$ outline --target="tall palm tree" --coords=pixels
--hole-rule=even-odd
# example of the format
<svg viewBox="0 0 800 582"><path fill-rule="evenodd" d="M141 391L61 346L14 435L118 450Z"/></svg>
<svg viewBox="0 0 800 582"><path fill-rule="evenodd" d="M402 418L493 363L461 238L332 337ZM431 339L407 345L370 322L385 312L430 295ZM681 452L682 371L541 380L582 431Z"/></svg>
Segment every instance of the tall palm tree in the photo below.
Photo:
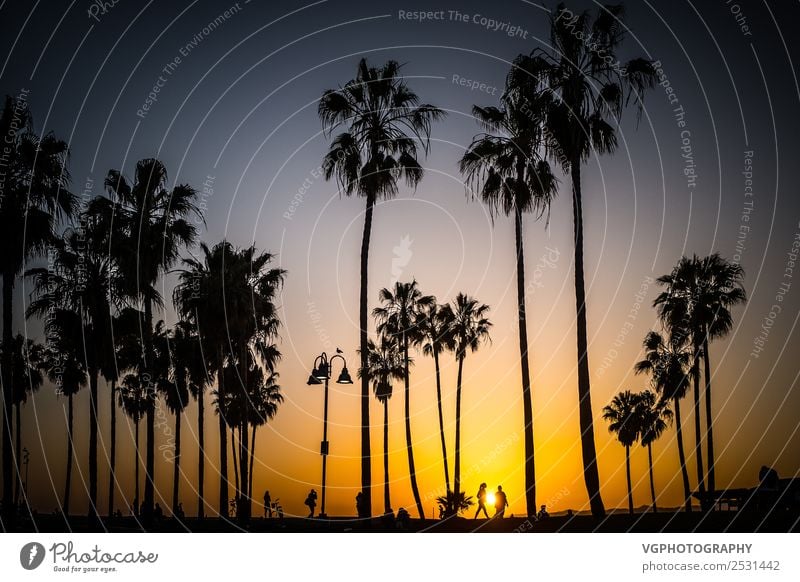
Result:
<svg viewBox="0 0 800 582"><path fill-rule="evenodd" d="M609 432L616 435L618 441L625 447L628 502L629 514L634 514L630 465L630 448L639 439L640 429L638 417L639 395L626 390L615 395L610 404L603 408L603 418L609 422Z"/></svg>
<svg viewBox="0 0 800 582"><path fill-rule="evenodd" d="M647 447L648 453L650 488L653 507L653 513L657 512L657 507L653 471L652 444L663 434L673 417L672 411L668 408L667 401L658 399L656 394L648 389L638 394L638 402L639 408L636 413L639 425L641 445Z"/></svg>
<svg viewBox="0 0 800 582"><path fill-rule="evenodd" d="M62 515L68 518L70 512L71 480L74 451L73 431L74 415L73 397L87 384L86 362L83 338L83 325L80 314L74 311L56 308L45 321L45 330L47 338L47 349L44 365L44 369L48 379L56 385L56 395L67 397L67 455L64 496L62 502Z"/></svg>
<svg viewBox="0 0 800 582"><path fill-rule="evenodd" d="M194 220L202 221L202 215L197 205L197 191L187 184L179 184L168 190L166 169L162 162L152 158L140 160L137 164L133 183L129 183L119 170L110 170L105 180L105 186L112 198L100 200L107 208L113 205L118 236L113 242L119 250L120 267L130 285L126 289L127 296L141 303L144 312L143 345L143 381L150 391L154 391L152 367L154 358L152 337L153 325L153 306L162 306L162 299L156 288L157 280L178 261L181 248L191 246L198 235ZM146 431L147 441L144 495L141 512L147 521L151 518L154 506L155 470L155 407L146 413Z"/></svg>
<svg viewBox="0 0 800 582"><path fill-rule="evenodd" d="M655 300L661 318L673 326L682 325L689 336L694 350L695 392L695 426L699 434L700 412L699 392L700 358L704 361L706 426L707 432L708 490L708 498L701 497L706 505L715 498L715 480L713 439L713 422L711 400L711 370L709 352L709 340L720 338L728 334L732 327L731 307L746 301L746 295L742 283L744 272L740 265L726 261L718 253L705 257L682 257L671 273L658 279L659 283L667 288ZM698 458L698 478L702 496L702 456L698 433L696 454Z"/></svg>
<svg viewBox="0 0 800 582"><path fill-rule="evenodd" d="M256 443L256 432L259 427L264 425L276 416L279 406L284 400L278 380L280 375L276 372L265 372L259 367L254 384L254 389L250 394L250 413L249 422L252 427L250 448L248 498L253 499L253 485L254 463Z"/></svg>
<svg viewBox="0 0 800 582"><path fill-rule="evenodd" d="M393 338L383 335L377 344L371 338L368 342L368 366L366 370L358 370L359 378L366 374L372 383L375 396L384 408L383 445L384 477L384 514L393 513L390 500L389 459L388 436L388 404L393 392L393 381L405 378L405 362L397 342Z"/></svg>
<svg viewBox="0 0 800 582"><path fill-rule="evenodd" d="M38 391L42 386L44 379L42 372L45 357L44 346L18 333L13 339L10 348L12 355L12 370L13 402L16 413L16 459L21 459L22 453L22 405L27 402L28 395ZM19 503L20 496L23 492L27 495L21 471L18 471L14 496L14 503Z"/></svg>
<svg viewBox="0 0 800 582"><path fill-rule="evenodd" d="M422 344L423 355L432 356L434 360L435 369L437 402L441 444L445 478L446 491L450 491L449 468L443 418L441 382L439 355L446 351L451 351L454 347L451 329L452 319L452 311L445 307L434 302L421 308L417 320L416 325L419 333L417 342Z"/></svg>
<svg viewBox="0 0 800 582"><path fill-rule="evenodd" d="M592 513L598 519L605 515L600 489L594 435L588 355L584 260L583 206L581 168L591 155L614 152L617 145L615 125L619 120L626 105L633 102L641 114L644 90L655 86L656 74L651 61L638 57L621 64L616 56L625 39L624 10L622 5L603 5L592 15L586 10L575 15L561 3L550 16L551 48L549 53L540 49L517 59L511 72L511 85L523 85L532 79L530 71L546 71L547 83L554 99L545 119L545 130L549 152L569 175L572 183L577 342L579 412L584 475Z"/></svg>
<svg viewBox="0 0 800 582"><path fill-rule="evenodd" d="M75 197L67 190L70 180L67 169L68 145L51 134L41 137L34 134L31 116L24 98L6 97L0 116L0 135L4 135L4 178L0 183L0 230L3 234L4 249L0 256L0 274L3 278L2 297L2 311L3 321L2 342L7 346L11 346L13 335L13 300L14 286L28 259L41 255L55 234L55 229L62 220L70 218L76 209ZM3 433L2 454L3 489L3 518L8 530L13 529L15 514L13 510L13 481L18 469L13 453L12 414L13 381L10 374L12 353L4 351L2 355L2 405L0 409L0 429Z"/></svg>
<svg viewBox="0 0 800 582"><path fill-rule="evenodd" d="M454 498L458 499L461 491L461 410L463 366L468 351L475 352L484 344L491 341L489 330L493 324L488 319L489 306L460 292L452 303L452 322L451 327L453 335L455 356L458 363L456 405L455 454L454 477Z"/></svg>
<svg viewBox="0 0 800 582"><path fill-rule="evenodd" d="M528 350L523 231L523 214L531 211L539 217L549 209L550 203L557 191L557 182L547 162L542 157L542 126L549 94L537 88L533 95L528 95L523 87L509 86L500 107L473 107L473 115L487 132L476 136L459 162L460 171L466 175L473 194L489 206L492 216L499 214L513 215L515 230L515 241L520 362L523 399L525 458L525 481L527 514L532 517L537 512L533 432L533 415ZM518 77L510 74L509 81L513 82Z"/></svg>
<svg viewBox="0 0 800 582"><path fill-rule="evenodd" d="M163 396L166 407L175 416L173 451L172 459L173 469L172 514L176 515L178 509L179 497L181 447L181 418L189 400L189 378L186 363L178 358L178 353L187 349L184 344L190 341L186 336L183 329L176 327L172 329L167 328L162 320L155 325L153 337L154 345L154 363L153 368L156 380L156 388Z"/></svg>
<svg viewBox="0 0 800 582"><path fill-rule="evenodd" d="M134 457L135 465L135 479L133 503L135 511L141 511L140 480L140 467L141 463L140 442L140 422L150 409L154 408L154 393L149 386L141 381L141 373L129 373L123 377L119 392L119 405L128 418L134 423L135 431L135 453Z"/></svg>
<svg viewBox="0 0 800 582"><path fill-rule="evenodd" d="M378 323L378 333L394 340L402 352L404 364L404 397L405 431L409 471L412 489L420 519L424 519L424 511L417 484L410 423L410 379L409 368L411 361L409 357L409 346L419 338L419 330L416 325L420 310L436 303L434 296L424 296L418 287L417 282L414 280L407 283L397 281L392 289L384 288L378 293L382 306L373 309L373 315Z"/></svg>
<svg viewBox="0 0 800 582"><path fill-rule="evenodd" d="M653 388L660 394L661 402L673 402L678 449L684 492L684 510L691 513L691 491L684 449L680 406L680 402L686 395L693 372L692 355L685 335L676 330L666 338L658 332L652 331L648 333L643 342L645 353L644 359L637 363L634 369L637 374L650 374Z"/></svg>
<svg viewBox="0 0 800 582"><path fill-rule="evenodd" d="M367 368L368 340L368 259L374 205L380 200L393 197L397 193L400 179L404 178L409 187L417 187L424 173L418 158L419 144L427 154L432 123L445 116L443 111L431 105L423 104L402 78L400 64L392 59L380 67L370 67L365 59L360 59L356 77L337 89L326 90L320 99L318 113L327 137L342 129L334 138L323 161L326 181L335 176L341 191L348 195L362 196L367 199L360 262L360 305L359 309L361 369ZM369 379L364 376L361 380L361 429L362 460L361 469L364 517L371 515L371 465L369 423Z"/></svg>
<svg viewBox="0 0 800 582"><path fill-rule="evenodd" d="M106 346L110 344L109 334L111 327L111 308L109 300L125 282L107 248L109 232L101 219L90 213L84 212L79 215L79 224L65 232L62 237L51 242L49 267L30 269L26 274L34 278L34 291L26 316L45 316L49 310L58 305L81 314L84 321L84 340L86 344L87 369L89 376L89 440L88 444L89 474L89 514L93 519L98 517L97 497L98 489L98 379L106 357Z"/></svg>

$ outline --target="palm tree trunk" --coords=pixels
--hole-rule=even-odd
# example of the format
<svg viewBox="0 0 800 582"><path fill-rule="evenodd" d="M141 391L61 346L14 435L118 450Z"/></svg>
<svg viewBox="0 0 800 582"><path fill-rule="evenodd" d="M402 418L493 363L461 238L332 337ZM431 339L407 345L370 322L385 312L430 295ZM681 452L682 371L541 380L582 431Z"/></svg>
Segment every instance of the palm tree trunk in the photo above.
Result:
<svg viewBox="0 0 800 582"><path fill-rule="evenodd" d="M675 410L675 418L677 437L677 441L679 456L679 461L681 469L684 492L684 503L686 512L692 512L691 501L691 492L683 442L682 425L680 411L680 398L674 398Z"/></svg>
<svg viewBox="0 0 800 582"><path fill-rule="evenodd" d="M62 510L65 518L69 518L70 504L71 481L73 458L73 422L74 416L73 397L70 393L68 397L67 446L67 459L64 497L62 506Z"/></svg>
<svg viewBox="0 0 800 582"><path fill-rule="evenodd" d="M18 505L22 489L22 467L21 463L22 457L21 428L21 403L19 400L15 403L16 421L16 452L15 452L18 471L17 470L16 488L14 494L14 503Z"/></svg>
<svg viewBox="0 0 800 582"><path fill-rule="evenodd" d="M14 273L3 272L3 338L2 361L2 418L0 422L3 435L2 451L3 483L3 519L6 531L13 530L15 515L12 500L12 488L16 465L13 459L12 430L12 386L11 369L12 355L11 350L12 334L13 299Z"/></svg>
<svg viewBox="0 0 800 582"><path fill-rule="evenodd" d="M141 511L140 484L140 450L139 446L140 438L140 420L137 420L135 424L135 493L134 498L137 514L138 515Z"/></svg>
<svg viewBox="0 0 800 582"><path fill-rule="evenodd" d="M711 397L711 379L710 362L708 338L708 333L705 329L703 344L704 375L705 377L705 399L707 434L707 454L708 476L707 482L709 496L713 500L715 496L715 465L713 435L713 423ZM712 507L715 505L712 500Z"/></svg>
<svg viewBox="0 0 800 582"><path fill-rule="evenodd" d="M701 441L702 436L701 429L700 387L699 364L699 349L695 349L693 368L694 368L694 413L695 435L695 452L698 486L698 491L700 495L701 505L704 509L707 505L706 496L706 491L704 481L704 476Z"/></svg>
<svg viewBox="0 0 800 582"><path fill-rule="evenodd" d="M625 446L626 458L626 476L627 482L628 502L629 514L633 515L634 511L632 492L631 472L630 467L630 446Z"/></svg>
<svg viewBox="0 0 800 582"><path fill-rule="evenodd" d="M240 471L241 487L239 496L240 510L239 518L243 520L249 519L250 513L250 502L248 490L249 482L247 445L249 440L248 437L248 424L246 420L243 420L240 428L240 443L239 441L241 467Z"/></svg>
<svg viewBox="0 0 800 582"><path fill-rule="evenodd" d="M155 483L155 408L155 404L148 406L146 416L146 437L147 441L146 450L145 480L144 499L142 505L142 514L146 522L150 521L153 515L154 505ZM152 303L150 297L146 296L144 302L144 312L145 322L144 329L145 365L146 385L148 392L154 390L152 371L153 358L152 339Z"/></svg>
<svg viewBox="0 0 800 582"><path fill-rule="evenodd" d="M257 425L253 425L251 436L251 444L249 453L250 457L249 462L249 469L248 476L249 474L248 489L248 499L251 500L253 499L253 477L254 455L256 439L256 433Z"/></svg>
<svg viewBox="0 0 800 582"><path fill-rule="evenodd" d="M440 372L438 353L438 349L435 345L435 339L433 343L433 354L435 367L437 398L439 424L440 428L440 436L446 485L446 491L450 491L450 483L446 444L443 417L442 398ZM386 404L388 412L388 401Z"/></svg>
<svg viewBox="0 0 800 582"><path fill-rule="evenodd" d="M405 428L409 468L410 477L412 490L420 519L425 519L423 507L416 478L412 441L410 419L410 392L409 369L408 339L404 332L403 337L404 360L405 360L404 380L405 412Z"/></svg>
<svg viewBox="0 0 800 582"><path fill-rule="evenodd" d="M204 391L200 386L198 396L198 446L199 450L198 467L198 511L197 516L200 520L204 518L204 462L205 458L204 441Z"/></svg>
<svg viewBox="0 0 800 582"><path fill-rule="evenodd" d="M174 464L173 479L172 506L172 514L175 515L178 507L179 499L180 462L181 450L181 412L176 412L175 417L175 436L174 453L173 466Z"/></svg>
<svg viewBox="0 0 800 582"><path fill-rule="evenodd" d="M227 453L227 435L224 406L224 400L223 361L223 346L218 346L219 368L217 373L218 379L218 403L219 410L218 421L220 448L220 469L219 504L219 516L223 518L228 518L228 497L229 493L228 489L227 466L228 462Z"/></svg>
<svg viewBox="0 0 800 582"><path fill-rule="evenodd" d="M359 310L361 369L366 370L368 366L368 260L372 221L375 198L374 193L369 193L367 197L364 226L361 249L360 266L360 306ZM370 395L369 378L365 374L361 380L361 490L363 497L362 510L363 514L358 517L370 517L372 513L371 478L371 463L369 417L369 403Z"/></svg>
<svg viewBox="0 0 800 582"><path fill-rule="evenodd" d="M233 459L233 463L235 475L235 490L238 500L238 494L240 489L239 470L239 458L236 451L236 443L235 432L234 428L230 428L231 436L231 452Z"/></svg>
<svg viewBox="0 0 800 582"><path fill-rule="evenodd" d="M455 452L454 475L454 498L457 499L461 490L461 452L460 448L461 436L461 392L462 376L464 356L461 353L458 357L457 385L456 404Z"/></svg>
<svg viewBox="0 0 800 582"><path fill-rule="evenodd" d="M584 272L582 206L580 159L572 159L571 164L571 176L573 188L573 219L575 250L575 283L577 318L578 391L582 454L584 469L584 478L593 516L598 519L605 516L604 504L601 497L594 436L589 369Z"/></svg>
<svg viewBox="0 0 800 582"><path fill-rule="evenodd" d="M108 514L110 518L114 515L114 501L116 485L115 471L116 459L116 380L112 380L111 385L110 434L110 459L109 482L108 505Z"/></svg>
<svg viewBox="0 0 800 582"><path fill-rule="evenodd" d="M535 466L534 455L533 420L532 399L529 366L525 288L524 246L522 235L522 211L516 207L515 216L515 234L516 256L519 337L523 400L525 465L525 488L527 517L535 516L537 508L536 499Z"/></svg>
<svg viewBox="0 0 800 582"><path fill-rule="evenodd" d="M384 513L387 514L392 513L390 498L389 464L388 431L388 398L383 401L384 407L383 447L384 475Z"/></svg>
<svg viewBox="0 0 800 582"><path fill-rule="evenodd" d="M98 370L90 370L89 420L89 513L91 519L97 518L99 514L97 506L98 474L97 448L98 440L98 418L97 409L98 387Z"/></svg>
<svg viewBox="0 0 800 582"><path fill-rule="evenodd" d="M650 489L652 501L652 508L654 513L658 513L657 504L654 483L653 466L652 453L652 444L647 444L648 451L649 471Z"/></svg>

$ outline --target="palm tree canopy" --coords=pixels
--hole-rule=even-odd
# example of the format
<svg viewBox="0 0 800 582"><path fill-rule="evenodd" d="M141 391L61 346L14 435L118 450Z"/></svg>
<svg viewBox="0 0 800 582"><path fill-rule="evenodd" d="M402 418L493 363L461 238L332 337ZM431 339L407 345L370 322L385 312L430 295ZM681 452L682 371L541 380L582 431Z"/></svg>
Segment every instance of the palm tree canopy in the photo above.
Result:
<svg viewBox="0 0 800 582"><path fill-rule="evenodd" d="M84 352L84 329L81 316L76 312L57 307L45 321L45 331L47 338L47 348L43 364L43 368L49 380L57 385L57 394L68 396L76 394L87 383L86 360Z"/></svg>
<svg viewBox="0 0 800 582"><path fill-rule="evenodd" d="M341 128L347 128L334 138L322 165L327 180L335 177L341 191L348 195L354 194L379 198L391 198L397 193L399 180L403 177L409 187L415 187L423 178L423 169L418 160L418 146L427 153L432 123L446 115L441 109L428 104L421 104L417 95L409 88L400 72L401 64L390 59L381 67L370 67L365 59L360 59L356 77L337 89L324 91L317 110L327 136Z"/></svg>
<svg viewBox="0 0 800 582"><path fill-rule="evenodd" d="M379 296L382 306L373 309L373 315L378 322L377 330L379 334L387 336L401 342L403 337L410 343L418 341L420 334L420 329L417 324L420 311L435 303L435 297L427 295L423 295L415 279L410 282L396 282L392 289L384 288L380 290Z"/></svg>
<svg viewBox="0 0 800 582"><path fill-rule="evenodd" d="M729 262L716 253L705 257L682 257L671 273L659 278L658 282L666 288L654 301L661 319L672 329L682 330L691 336L698 347L704 338L715 339L727 335L732 326L731 307L746 301L746 294L742 284L744 272L740 265Z"/></svg>
<svg viewBox="0 0 800 582"><path fill-rule="evenodd" d="M673 333L667 339L660 332L652 331L646 335L643 345L645 352L644 359L636 363L634 367L636 374L649 374L654 388L661 396L662 400L682 399L686 394L693 372L691 365L692 355L686 336L680 333Z"/></svg>
<svg viewBox="0 0 800 582"><path fill-rule="evenodd" d="M488 319L489 306L485 304L480 304L478 300L460 292L453 302L450 308L452 312L452 322L451 326L454 340L454 348L457 358L464 358L468 350L474 352L484 343L491 342L489 331L493 324Z"/></svg>
<svg viewBox="0 0 800 582"><path fill-rule="evenodd" d="M432 356L435 350L437 354L453 350L455 346L452 330L452 321L453 311L446 305L441 305L435 302L422 305L417 315L416 326L418 333L417 341L422 347L423 355Z"/></svg>
<svg viewBox="0 0 800 582"><path fill-rule="evenodd" d="M604 407L603 412L603 418L609 422L609 431L617 436L618 441L624 446L628 447L633 445L638 440L640 433L640 429L638 417L639 395L626 390L615 395L610 404Z"/></svg>
<svg viewBox="0 0 800 582"><path fill-rule="evenodd" d="M44 379L42 371L46 363L46 356L44 347L30 338L25 338L21 333L13 337L9 347L11 354L12 402L16 404L26 403L28 394L38 391L42 386Z"/></svg>
<svg viewBox="0 0 800 582"><path fill-rule="evenodd" d="M647 390L638 394L638 410L636 414L638 418L642 446L647 446L651 444L661 436L673 419L673 415L672 411L668 406L668 402L664 400L659 400L656 394L649 390Z"/></svg>
<svg viewBox="0 0 800 582"><path fill-rule="evenodd" d="M394 380L404 379L405 366L402 351L395 340L386 336L381 336L378 344L371 338L368 343L367 371L359 369L358 374L359 379L366 374L372 383L375 396L382 404L391 398L393 390L392 384Z"/></svg>

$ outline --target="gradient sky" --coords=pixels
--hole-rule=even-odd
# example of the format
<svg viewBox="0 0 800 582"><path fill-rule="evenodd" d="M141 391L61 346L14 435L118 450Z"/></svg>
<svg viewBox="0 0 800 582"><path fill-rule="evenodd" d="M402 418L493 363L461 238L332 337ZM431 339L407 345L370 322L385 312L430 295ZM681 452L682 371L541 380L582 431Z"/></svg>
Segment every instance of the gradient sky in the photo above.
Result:
<svg viewBox="0 0 800 582"><path fill-rule="evenodd" d="M496 105L511 59L548 43L547 16L553 5L517 0L491 2L238 2L119 2L104 13L85 1L0 3L0 91L11 94L27 88L37 131L51 131L70 142L73 191L98 193L110 167L130 175L137 159L156 156L165 162L172 182L213 183L202 239L213 244L222 238L274 252L289 274L280 305L283 319L281 381L286 400L274 421L258 432L254 491L257 500L267 487L290 513L301 513L308 488L319 488L322 390L304 384L315 355L341 347L353 370L357 367L359 259L364 203L359 199L341 199L334 184L319 178L318 169L327 144L315 111L320 93L354 77L361 56L376 64L395 58L420 98L448 110L447 119L435 125L422 185L376 207L370 256L370 308L375 306L378 288L415 277L423 290L446 302L463 290L492 306L493 343L465 360L462 479L469 494L483 481L508 491L511 513L524 513L522 415L515 308L513 225L468 199L456 162L479 129L469 113L473 104ZM717 252L739 260L746 272L747 305L736 309L733 334L712 346L718 487L754 485L761 464L773 465L782 476L796 475L800 467L798 335L800 284L792 285L758 358L750 354L784 276L793 241L799 232L797 43L788 26L800 16L796 2L628 2L630 34L621 57L641 55L658 60L686 115L681 129L662 86L648 93L641 121L629 110L621 123L618 153L590 160L584 170L587 295L593 406L603 500L609 508L625 505L624 449L609 435L600 410L619 389L644 390L648 381L631 373L646 332L658 325L651 305L660 288L652 280L668 271L682 254ZM538 496L553 512L587 507L579 444L569 182L563 178L547 224L527 218L525 234ZM63 489L65 449L64 404L47 384L24 408L24 444L31 450L31 499L41 512L56 508ZM360 482L358 386L331 386L328 513L352 515ZM412 425L420 491L428 514L443 486L432 361L417 354L412 375ZM404 443L401 386L397 386L390 407L392 506L413 506ZM673 427L653 446L660 505L679 506L682 494ZM182 501L188 514L196 509L196 405L190 404L184 424ZM78 478L73 478L73 507L84 511L88 401L86 390L76 398ZM374 509L382 508L381 405L371 402ZM123 420L119 427L118 475L124 494L132 497L132 428ZM208 412L206 495L213 509L217 495L217 441L213 412ZM453 454L455 362L445 355L443 375L448 445ZM646 451L637 446L632 452L635 505L649 503ZM107 487L108 391L101 391L100 504L104 509ZM18 283L16 330L40 338L40 325L20 317L29 288ZM745 156L752 150L753 211L743 223ZM512 37L471 22L476 14L518 26L526 33ZM687 131L698 176L696 189L688 189L681 149ZM171 492L171 464L157 456L157 483L165 508ZM445 20L420 23L401 19L399 10L444 10ZM687 451L692 451L693 420L688 399L683 408ZM454 75L498 88L494 95L454 83ZM137 115L161 74L163 87L148 112ZM156 444L167 446L172 419L165 413ZM202 29L233 5L233 14L207 35ZM736 247L741 225L749 226L741 253ZM469 23L449 19L449 9L468 15ZM162 70L177 57L182 61L167 75ZM174 323L173 311L159 315Z"/></svg>

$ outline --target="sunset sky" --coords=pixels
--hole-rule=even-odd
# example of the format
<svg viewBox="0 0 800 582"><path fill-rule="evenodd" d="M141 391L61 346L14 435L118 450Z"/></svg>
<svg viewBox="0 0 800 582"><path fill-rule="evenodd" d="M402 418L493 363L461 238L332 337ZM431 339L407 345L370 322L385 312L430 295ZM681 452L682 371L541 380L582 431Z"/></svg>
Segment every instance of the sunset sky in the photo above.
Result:
<svg viewBox="0 0 800 582"><path fill-rule="evenodd" d="M423 291L445 302L462 290L491 306L492 343L466 358L462 418L462 480L469 495L484 481L509 493L509 513L524 514L523 423L516 311L513 223L469 198L456 163L479 128L470 114L473 104L496 106L512 59L548 43L548 12L555 4L514 0L401 4L383 1L253 2L218 1L122 3L90 16L91 2L7 3L0 5L0 91L13 95L26 88L37 132L53 132L70 143L73 192L99 194L108 169L120 169L129 177L137 160L155 156L165 162L171 183L209 184L201 239L213 245L221 239L273 252L288 275L281 299L281 382L285 401L274 420L258 431L253 495L258 502L266 488L292 514L306 514L303 501L309 488L321 489L322 387L305 385L316 355L342 348L352 374L357 370L359 263L364 201L345 198L318 171L328 145L315 109L322 92L352 79L361 56L377 66L390 58L404 63L403 73L420 98L449 112L434 128L422 184L375 208L370 256L370 309L376 306L378 289L415 278ZM666 84L649 91L641 120L629 109L620 125L618 153L589 160L583 174L590 371L602 496L608 508L625 505L624 450L608 432L601 411L617 391L646 389L649 380L632 374L646 332L659 326L651 303L661 289L654 279L670 271L681 255L719 253L743 266L749 303L735 309L731 336L712 344L717 488L754 486L760 465L774 466L783 478L800 471L798 361L800 286L789 269L800 246L798 41L790 39L783 3L741 2L739 21L728 3L630 1L626 3L631 31L622 54L659 60ZM559 193L546 219L525 218L525 244L538 502L553 511L589 509L580 453L577 395L571 199L568 179L562 174ZM63 491L66 450L65 402L48 383L23 407L24 444L30 451L30 496L40 513L56 509ZM360 482L359 386L331 384L327 513L353 515ZM428 516L444 487L432 360L415 351L411 380L412 428L420 492ZM392 507L413 507L403 427L402 382L389 404ZM655 480L660 506L679 506L683 495L673 426L654 446ZM181 496L187 515L196 512L196 403L191 403L184 421ZM76 396L77 473L73 473L73 508L85 510L88 389ZM217 424L207 393L206 498L212 513L217 502ZM133 425L119 423L117 469L122 493L133 499ZM373 512L382 509L382 405L372 399ZM456 363L449 353L442 358L447 444L453 458ZM106 508L109 391L101 388L100 508ZM646 450L637 445L632 452L635 505L649 504ZM31 283L17 282L15 331L41 339L41 324L22 318ZM173 467L157 450L157 483L162 507L168 508ZM174 419L162 407L156 443L167 449ZM443 10L443 19L419 23L400 15L399 10ZM690 397L682 405L687 454L694 448ZM762 330L782 283L792 283L775 320ZM484 15L522 31L512 36L481 24ZM169 298L176 277L168 275L161 291ZM745 197L746 171L751 172L753 197ZM690 161L697 176L695 187L684 171ZM483 90L462 85L462 78L485 84ZM766 338L762 352L752 353L757 337ZM157 316L174 324L173 309ZM467 15L467 22L451 17L451 9ZM155 85L160 89L154 102L146 103Z"/></svg>

